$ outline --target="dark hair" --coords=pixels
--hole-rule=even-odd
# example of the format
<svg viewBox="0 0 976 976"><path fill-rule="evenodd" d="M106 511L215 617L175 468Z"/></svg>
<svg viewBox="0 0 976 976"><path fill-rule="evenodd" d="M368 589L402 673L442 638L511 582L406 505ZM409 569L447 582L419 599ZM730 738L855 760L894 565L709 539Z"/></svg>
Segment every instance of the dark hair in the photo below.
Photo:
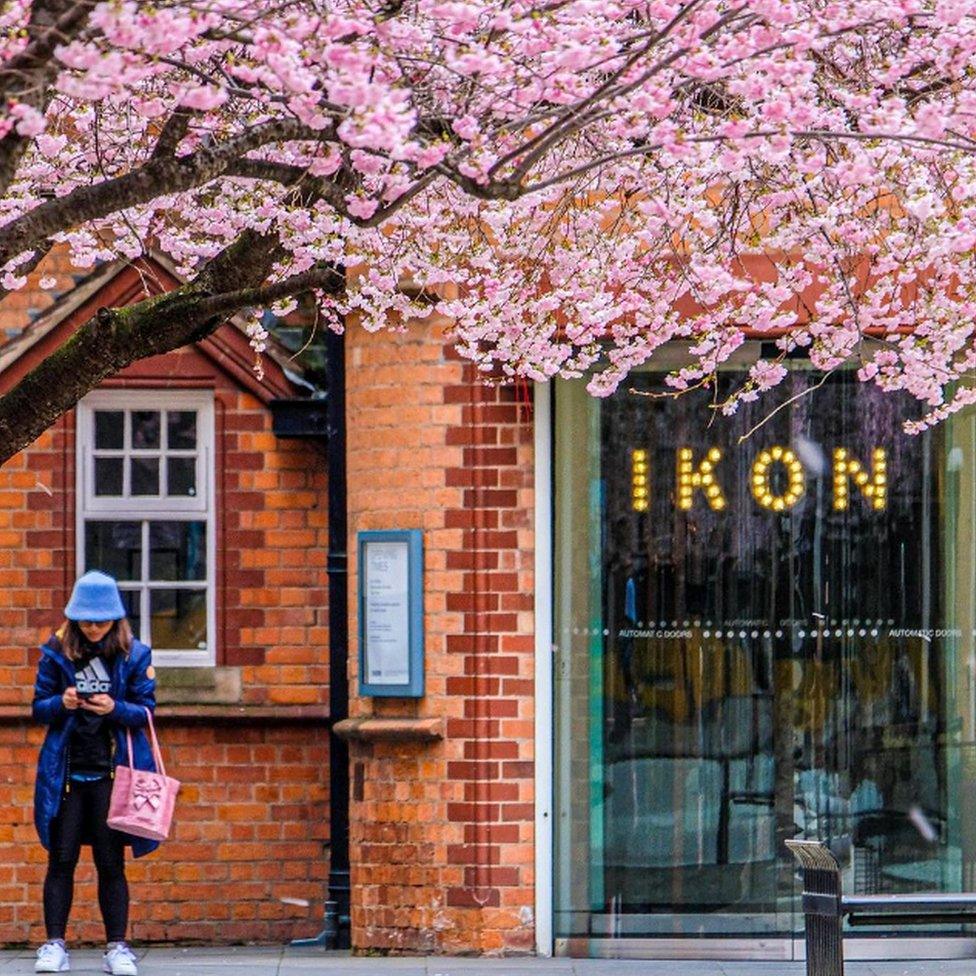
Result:
<svg viewBox="0 0 976 976"><path fill-rule="evenodd" d="M108 659L114 658L117 654L128 655L132 645L133 635L127 617L115 621L102 642L101 653ZM82 655L82 649L86 641L78 623L68 619L58 633L64 654L70 660L78 660Z"/></svg>

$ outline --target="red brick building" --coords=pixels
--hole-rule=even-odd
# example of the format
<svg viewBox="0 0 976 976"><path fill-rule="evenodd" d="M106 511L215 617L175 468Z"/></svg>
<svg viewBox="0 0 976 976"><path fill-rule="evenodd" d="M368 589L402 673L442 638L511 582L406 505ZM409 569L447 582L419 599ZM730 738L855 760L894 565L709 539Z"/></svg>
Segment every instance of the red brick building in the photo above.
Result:
<svg viewBox="0 0 976 976"><path fill-rule="evenodd" d="M159 722L168 764L184 784L174 838L155 855L131 866L135 940L280 941L318 931L329 874L329 643L327 450L323 438L277 438L270 404L302 394L277 359L265 355L260 380L243 333L230 322L195 347L139 362L106 382L0 472L0 634L7 673L0 712L0 749L7 757L0 865L6 896L0 915L0 943L38 939L44 861L31 821L33 761L43 731L30 723L28 708L38 643L55 624L77 572L95 565L117 576L137 631L153 646L159 684ZM484 387L435 326L397 342L355 331L347 346L348 500L349 553L360 529L423 528L426 565L426 697L420 701L372 700L356 696L356 600L349 600L351 717L340 729L349 740L353 945L405 951L532 951L534 947L533 830L532 411L509 390ZM79 284L51 265L63 295L54 305L37 289L12 296L3 324L11 331L0 355L0 389L8 389L102 305L124 303L176 283L162 263L103 268ZM74 924L79 939L99 938L90 864L83 864ZM308 900L307 910L281 899Z"/></svg>
<svg viewBox="0 0 976 976"><path fill-rule="evenodd" d="M253 354L241 330L229 323L197 346L138 363L112 379L0 470L0 647L4 678L0 692L0 891L0 942L36 941L41 935L40 895L45 859L31 822L33 769L42 731L28 717L38 644L57 624L75 576L87 565L100 565L118 577L135 626L152 645L159 678L160 731L168 764L183 783L178 826L164 853L132 863L133 937L140 940L281 941L306 932L318 922L328 864L327 646L325 457L318 444L274 437L268 401L295 393L278 362L266 356L261 380L252 371ZM102 305L129 301L174 282L161 264L105 268L68 291L0 351L0 389L10 386ZM72 926L78 940L100 939L91 864L83 858ZM282 898L310 900L310 911L282 902ZM18 310L7 310L6 323L26 324Z"/></svg>
<svg viewBox="0 0 976 976"><path fill-rule="evenodd" d="M26 717L37 645L57 618L77 571L96 562L117 575L160 673L160 726L172 771L185 782L174 839L132 870L135 940L281 941L318 932L325 899L341 889L347 823L352 947L367 951L790 958L800 954L799 889L782 840L799 834L830 841L852 891L971 888L976 874L973 654L976 647L976 419L963 413L918 439L901 432L910 407L841 373L821 377L794 358L779 401L743 405L733 418L716 417L709 390L676 399L633 394L662 390L664 371L681 359L667 347L615 395L597 401L576 381L529 389L489 383L452 350L448 322L433 319L387 335L351 327L330 348L345 377L322 401L306 399L290 363L269 355L258 380L247 343L233 322L196 347L137 364L104 384L0 473L0 645L6 677L0 701L0 942L37 939L43 859L31 826L31 780L39 732ZM424 694L419 697L365 695L360 683L359 541L371 530L421 530ZM174 284L164 266L101 269L45 310L3 307L17 333L0 351L0 388L5 388L100 306ZM861 954L966 955L976 949L966 933L948 926L934 938L902 942L896 929L860 944ZM765 350L749 341L718 379L731 388ZM84 938L98 938L89 875L76 913ZM297 426L280 423L283 408L299 410Z"/></svg>

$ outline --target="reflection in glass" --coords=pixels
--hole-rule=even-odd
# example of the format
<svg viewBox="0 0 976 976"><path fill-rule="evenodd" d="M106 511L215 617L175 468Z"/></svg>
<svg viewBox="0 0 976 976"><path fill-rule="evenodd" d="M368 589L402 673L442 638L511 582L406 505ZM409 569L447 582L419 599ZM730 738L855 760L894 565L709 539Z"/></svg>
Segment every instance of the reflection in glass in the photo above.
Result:
<svg viewBox="0 0 976 976"><path fill-rule="evenodd" d="M142 639L142 621L141 614L140 599L141 593L137 590L127 590L121 586L120 593L133 634L137 638Z"/></svg>
<svg viewBox="0 0 976 976"><path fill-rule="evenodd" d="M94 462L94 495L99 496L121 496L123 492L123 459L119 457L95 457Z"/></svg>
<svg viewBox="0 0 976 976"><path fill-rule="evenodd" d="M104 572L121 581L138 580L141 575L141 522L100 521L85 521L85 571L96 569Z"/></svg>
<svg viewBox="0 0 976 976"><path fill-rule="evenodd" d="M167 492L169 496L196 496L196 457L171 457L167 457Z"/></svg>
<svg viewBox="0 0 976 976"><path fill-rule="evenodd" d="M158 449L160 445L160 413L156 411L132 411L131 415L132 421L132 448L137 449Z"/></svg>
<svg viewBox="0 0 976 976"><path fill-rule="evenodd" d="M196 427L197 411L169 411L167 415L168 435L167 446L169 450L195 449L197 444Z"/></svg>
<svg viewBox="0 0 976 976"><path fill-rule="evenodd" d="M202 580L206 578L206 523L201 521L150 522L149 537L150 579L183 581Z"/></svg>
<svg viewBox="0 0 976 976"><path fill-rule="evenodd" d="M131 495L136 496L159 495L159 457L150 457L148 458L134 458L130 459L131 487Z"/></svg>
<svg viewBox="0 0 976 976"><path fill-rule="evenodd" d="M557 388L556 459L556 912L556 936L788 936L800 926L795 873L782 841L797 835L827 840L845 869L845 890L867 892L970 888L976 880L974 730L967 667L976 635L976 499L974 415L966 413L916 438L903 434L902 423L917 407L841 373L829 378L798 367L773 395L724 418L712 408L743 376L723 374L718 388L673 399L636 396L624 389L603 400L589 398L580 383ZM646 391L663 389L662 374L642 373L627 384Z"/></svg>
<svg viewBox="0 0 976 976"><path fill-rule="evenodd" d="M206 648L207 629L206 592L202 590L161 590L153 589L150 594L152 640L154 647L161 649L188 649L197 650Z"/></svg>
<svg viewBox="0 0 976 976"><path fill-rule="evenodd" d="M95 448L105 450L120 449L124 448L124 411L112 411L98 410L94 412L95 424Z"/></svg>

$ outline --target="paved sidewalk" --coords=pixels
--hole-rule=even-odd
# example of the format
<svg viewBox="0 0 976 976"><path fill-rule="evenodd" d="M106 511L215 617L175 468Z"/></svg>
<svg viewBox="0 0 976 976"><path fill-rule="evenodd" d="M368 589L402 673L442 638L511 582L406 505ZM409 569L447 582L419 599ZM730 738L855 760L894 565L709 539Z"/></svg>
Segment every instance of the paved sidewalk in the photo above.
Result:
<svg viewBox="0 0 976 976"><path fill-rule="evenodd" d="M140 976L804 976L803 963L769 962L691 962L612 960L545 959L528 958L499 960L447 957L356 957L314 949L233 947L225 948L151 948L138 951ZM851 962L846 965L846 976L976 976L976 960L877 962ZM0 951L0 976L27 976L33 973L34 951ZM101 953L83 948L71 952L72 974L101 974Z"/></svg>

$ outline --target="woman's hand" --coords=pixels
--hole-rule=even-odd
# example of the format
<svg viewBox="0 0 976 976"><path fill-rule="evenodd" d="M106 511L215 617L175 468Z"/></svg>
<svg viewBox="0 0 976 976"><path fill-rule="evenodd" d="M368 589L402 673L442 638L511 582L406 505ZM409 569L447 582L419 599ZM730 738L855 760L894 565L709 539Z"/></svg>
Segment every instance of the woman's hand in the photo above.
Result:
<svg viewBox="0 0 976 976"><path fill-rule="evenodd" d="M68 686L62 695L62 703L67 710L77 710L81 702L78 696L76 686Z"/></svg>
<svg viewBox="0 0 976 976"><path fill-rule="evenodd" d="M110 695L100 693L92 695L89 699L80 699L80 707L99 715L107 715L115 708L115 701Z"/></svg>

